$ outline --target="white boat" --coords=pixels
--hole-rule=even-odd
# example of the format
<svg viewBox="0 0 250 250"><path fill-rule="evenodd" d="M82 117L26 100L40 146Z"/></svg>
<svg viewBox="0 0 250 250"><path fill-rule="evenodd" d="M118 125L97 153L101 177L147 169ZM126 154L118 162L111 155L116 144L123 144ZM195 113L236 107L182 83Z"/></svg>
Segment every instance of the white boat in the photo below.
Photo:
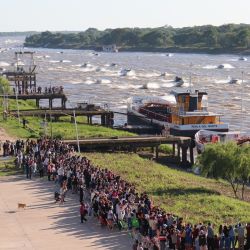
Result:
<svg viewBox="0 0 250 250"><path fill-rule="evenodd" d="M226 67L222 64L221 64L216 67L219 69L224 69Z"/></svg>
<svg viewBox="0 0 250 250"><path fill-rule="evenodd" d="M97 79L95 83L98 84L102 84L103 82L103 80L101 79Z"/></svg>
<svg viewBox="0 0 250 250"><path fill-rule="evenodd" d="M168 57L172 57L174 55L171 53L167 53L166 56Z"/></svg>
<svg viewBox="0 0 250 250"><path fill-rule="evenodd" d="M221 132L216 131L200 130L195 135L195 141L198 153L200 153L204 151L205 147L206 144L211 143L215 143L220 142L222 143L230 141L234 141L240 144L244 143L250 137L243 137L239 131Z"/></svg>
<svg viewBox="0 0 250 250"><path fill-rule="evenodd" d="M238 84L239 82L239 80L235 78L231 78L228 83L231 84Z"/></svg>
<svg viewBox="0 0 250 250"><path fill-rule="evenodd" d="M110 44L112 45L104 45L102 48L104 53L105 52L113 52L117 53L118 51L118 49L116 45L114 44Z"/></svg>
<svg viewBox="0 0 250 250"><path fill-rule="evenodd" d="M136 73L131 69L123 69L120 71L120 75L123 76L132 76Z"/></svg>
<svg viewBox="0 0 250 250"><path fill-rule="evenodd" d="M204 91L197 91L186 90L182 91L176 91L172 92L175 98L175 102L170 102L158 97L133 97L128 99L127 108L129 123L133 123L149 124L164 127L171 135L182 136L189 136L193 137L197 131L203 129L222 132L227 132L229 128L229 125L220 121L221 114L213 113L208 111L207 98L207 93Z"/></svg>
<svg viewBox="0 0 250 250"><path fill-rule="evenodd" d="M95 71L97 72L101 72L105 71L105 69L101 67L97 67Z"/></svg>
<svg viewBox="0 0 250 250"><path fill-rule="evenodd" d="M84 68L91 67L91 64L89 63L85 63L80 66L80 67Z"/></svg>

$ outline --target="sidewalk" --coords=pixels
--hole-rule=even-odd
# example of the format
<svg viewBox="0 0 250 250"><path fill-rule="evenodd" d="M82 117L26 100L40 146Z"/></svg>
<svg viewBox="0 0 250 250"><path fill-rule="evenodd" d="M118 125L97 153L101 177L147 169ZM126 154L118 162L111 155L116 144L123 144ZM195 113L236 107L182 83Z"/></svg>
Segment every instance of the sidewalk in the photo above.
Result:
<svg viewBox="0 0 250 250"><path fill-rule="evenodd" d="M10 249L44 249L48 250L57 249L64 250L73 249L93 249L128 250L132 248L132 241L129 237L127 232L110 231L106 228L102 228L95 218L89 217L86 223L81 224L79 214L79 196L68 193L66 201L63 205L54 204L54 182L49 182L45 179L39 179L27 180L22 176L0 177L0 219L1 223L0 232L0 248L5 250ZM17 209L18 202L27 204L27 209Z"/></svg>

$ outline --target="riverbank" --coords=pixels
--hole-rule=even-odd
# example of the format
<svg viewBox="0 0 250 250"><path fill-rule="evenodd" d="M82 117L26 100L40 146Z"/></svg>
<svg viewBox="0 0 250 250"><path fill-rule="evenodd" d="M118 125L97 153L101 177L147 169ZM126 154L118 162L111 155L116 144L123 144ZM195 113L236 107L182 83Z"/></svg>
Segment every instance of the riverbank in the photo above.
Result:
<svg viewBox="0 0 250 250"><path fill-rule="evenodd" d="M212 53L216 54L227 53L248 53L249 43L248 44L249 37L250 25L246 24L224 24L226 25L217 26L207 25L190 27L174 28L170 26L166 26L153 28L121 28L101 30L90 28L84 31L67 34L60 32L53 32L47 31L39 33L26 37L25 42L25 46L30 47L34 47L70 49L83 49L96 47L98 49L106 46L113 45L121 51L124 50L130 51L157 52L192 53Z"/></svg>
<svg viewBox="0 0 250 250"><path fill-rule="evenodd" d="M249 203L233 198L233 193L230 186L226 183L220 180L213 180L200 177L182 170L171 169L165 165L160 164L148 159L149 157L143 158L136 154L128 153L83 153L83 155L88 157L95 165L112 170L113 171L127 181L135 185L138 192L146 191L152 198L155 205L161 206L167 211L174 213L185 218L185 221L197 223L199 221L210 221L217 224L230 223L234 224L240 220L246 222L250 215L250 207ZM0 121L1 125L6 129L5 134L10 133L18 138L28 138L32 137L39 138L39 133L44 134L44 128L40 128L41 119L33 117L29 119L28 125L32 130L19 126L17 118L12 118L5 121ZM61 134L63 140L68 135L74 138L75 130L74 124L67 121L60 122L52 122L53 130L58 132L60 125L64 130L64 134ZM92 132L90 137L94 137L99 136L100 130L107 129L99 126L99 131L96 126L92 126ZM27 108L33 104L21 101L19 105L23 105ZM246 200L250 202L250 189L246 190ZM109 134L115 136L116 130L109 128ZM41 130L34 134L35 128ZM48 135L50 135L50 125L48 127ZM88 136L85 129L83 135ZM82 128L79 123L78 129Z"/></svg>
<svg viewBox="0 0 250 250"><path fill-rule="evenodd" d="M177 53L198 54L205 54L220 55L224 54L241 55L250 55L250 49L236 48L225 49L225 48L200 47L171 47L167 48L147 47L119 47L119 52L141 52L162 53ZM92 50L100 52L102 51L102 48L98 46L86 46L76 45L74 46L65 44L57 45L56 46L52 45L42 46L34 44L25 44L23 45L29 48L39 48L59 49L57 50L64 49L85 50Z"/></svg>

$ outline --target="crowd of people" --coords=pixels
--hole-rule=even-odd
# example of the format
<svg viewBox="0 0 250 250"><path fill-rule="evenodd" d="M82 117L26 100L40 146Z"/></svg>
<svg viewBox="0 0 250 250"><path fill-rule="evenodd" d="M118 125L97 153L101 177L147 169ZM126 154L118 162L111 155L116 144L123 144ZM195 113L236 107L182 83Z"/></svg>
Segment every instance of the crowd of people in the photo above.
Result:
<svg viewBox="0 0 250 250"><path fill-rule="evenodd" d="M33 86L29 88L23 89L20 85L19 87L15 86L17 87L13 87L13 91L14 95L19 94L19 95L24 94L28 95L31 94L63 94L63 86L51 86L42 88L41 86L36 87L34 86Z"/></svg>
<svg viewBox="0 0 250 250"><path fill-rule="evenodd" d="M187 223L181 218L173 214L167 212L154 204L147 193L137 193L135 187L108 169L103 169L97 166L93 165L91 161L85 157L75 154L73 147L66 144L59 140L52 140L40 139L36 141L30 140L17 143L18 147L16 152L23 151L22 161L22 165L26 173L27 178L31 178L35 172L42 178L46 173L48 181L55 181L55 190L54 197L56 202L63 204L68 191L79 195L79 199L80 205L79 210L81 223L87 220L89 215L96 217L102 227L106 227L110 230L128 230L134 242L132 248L136 250L157 249L162 250L171 249L200 250L235 249L236 245L240 249L250 249L250 222L247 225L239 223L236 225L220 225L218 232L212 224L199 223L194 225Z"/></svg>

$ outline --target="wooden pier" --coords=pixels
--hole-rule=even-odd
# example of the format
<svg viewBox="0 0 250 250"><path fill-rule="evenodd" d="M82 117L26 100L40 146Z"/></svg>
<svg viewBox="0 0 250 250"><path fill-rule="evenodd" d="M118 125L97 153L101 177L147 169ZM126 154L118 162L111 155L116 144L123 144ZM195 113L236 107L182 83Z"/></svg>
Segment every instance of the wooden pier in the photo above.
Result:
<svg viewBox="0 0 250 250"><path fill-rule="evenodd" d="M56 120L63 116L71 116L73 122L74 116L74 111L76 117L79 116L83 116L87 117L87 122L88 124L92 124L92 120L93 116L100 116L101 118L101 125L105 126L109 126L112 127L114 122L113 119L114 119L114 115L112 111L107 111L103 109L96 109L90 110L80 109L76 109L70 108L72 109L37 109L23 110L19 110L19 115L23 117L34 116L45 117L45 116L49 117L51 116ZM11 115L18 116L18 112L17 110L14 110L10 111Z"/></svg>
<svg viewBox="0 0 250 250"><path fill-rule="evenodd" d="M79 144L80 148L84 151L85 150L92 150L96 149L103 150L110 150L114 151L118 150L127 150L136 152L137 148L150 147L154 149L155 158L158 159L159 155L159 146L162 144L171 144L173 147L172 155L178 157L181 166L187 166L194 163L193 148L191 138L187 137L163 136L136 136L134 137L121 137L101 138L97 138L85 139L79 140ZM71 145L78 146L78 140L65 140L63 141ZM187 160L188 153L187 155L188 148L190 151L190 161ZM176 150L176 145L177 147L177 153Z"/></svg>
<svg viewBox="0 0 250 250"><path fill-rule="evenodd" d="M34 60L34 52L30 51L21 51L19 52L15 52L15 62L14 67L15 67L13 71L7 71L3 72L3 76L4 74L8 80L13 83L15 83L11 85L15 86L16 90L20 92L20 94L24 94L27 90L28 89L32 89L36 91L36 71L37 65L35 65ZM23 59L27 61L28 59L28 65L23 65L22 61Z"/></svg>
<svg viewBox="0 0 250 250"><path fill-rule="evenodd" d="M8 95L8 98L13 99L19 98L17 99L20 100L34 100L36 101L36 105L39 109L40 105L40 100L48 100L49 102L49 109L53 109L53 100L56 99L60 99L61 101L61 108L64 109L66 108L66 104L67 98L65 94L63 93L42 93L44 94L38 93L31 93L29 94L18 94L17 96L13 94L14 95Z"/></svg>

